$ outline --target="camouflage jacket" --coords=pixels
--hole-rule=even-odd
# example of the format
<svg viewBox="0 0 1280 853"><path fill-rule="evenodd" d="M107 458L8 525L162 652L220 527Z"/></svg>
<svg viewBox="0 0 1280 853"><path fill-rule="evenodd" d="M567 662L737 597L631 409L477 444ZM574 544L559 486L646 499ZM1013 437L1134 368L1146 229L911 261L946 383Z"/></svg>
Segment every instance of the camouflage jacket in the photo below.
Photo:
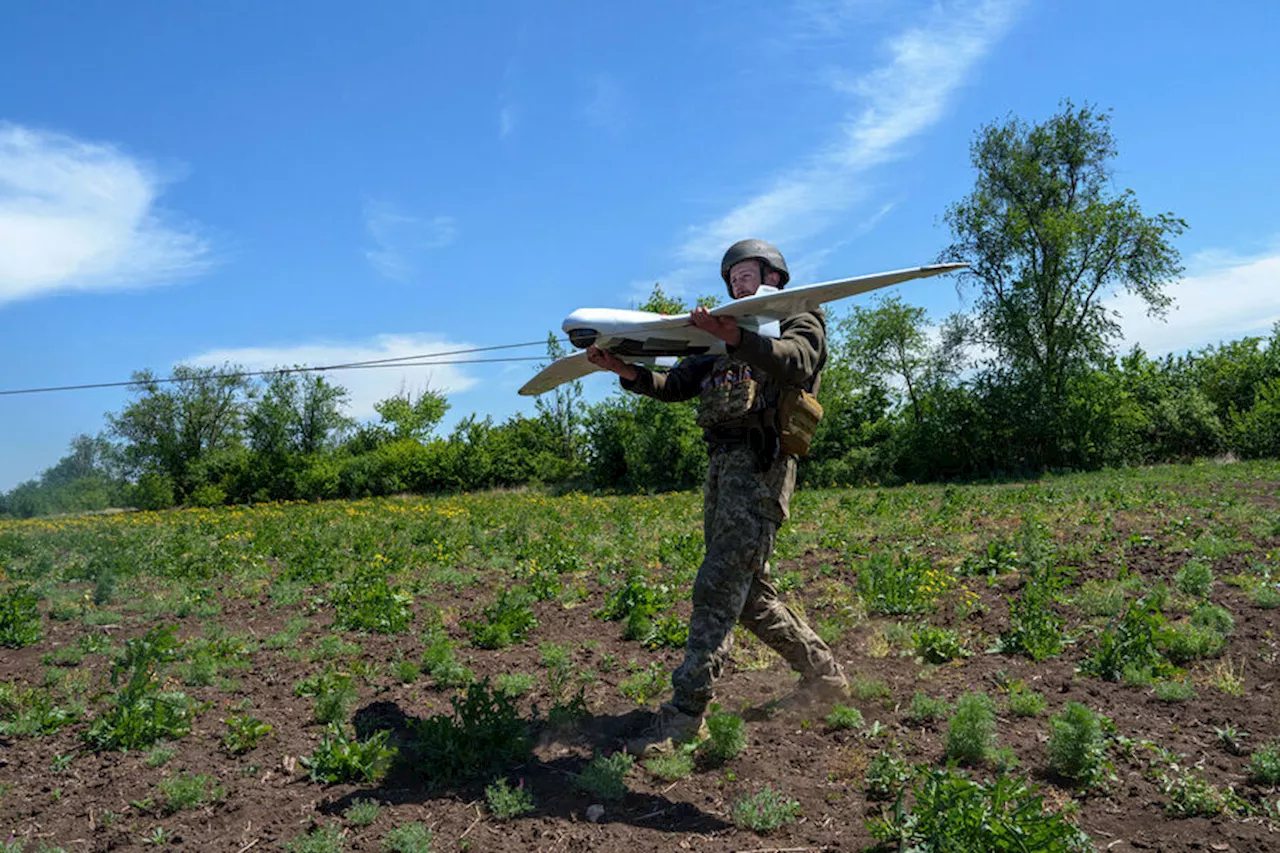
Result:
<svg viewBox="0 0 1280 853"><path fill-rule="evenodd" d="M701 355L683 359L669 371L657 372L636 364L638 375L634 381L621 380L624 389L667 402L677 402L699 397L699 425L708 430L746 426L761 411L775 406L785 387L803 386L816 393L821 370L827 358L825 319L821 309L789 317L781 322L779 338L768 338L743 328L741 343L723 355Z"/></svg>

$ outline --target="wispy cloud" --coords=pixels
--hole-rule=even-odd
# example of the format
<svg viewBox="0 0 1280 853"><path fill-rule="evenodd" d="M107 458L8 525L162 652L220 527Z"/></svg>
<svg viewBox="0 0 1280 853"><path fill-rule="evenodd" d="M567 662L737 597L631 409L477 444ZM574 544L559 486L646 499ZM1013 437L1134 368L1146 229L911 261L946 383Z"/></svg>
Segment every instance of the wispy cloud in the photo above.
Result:
<svg viewBox="0 0 1280 853"><path fill-rule="evenodd" d="M816 233L866 197L859 183L865 172L903 155L904 144L938 122L974 67L1009 28L1023 0L982 0L933 5L923 22L889 39L884 46L889 61L871 71L855 75L839 71L832 73L831 86L853 98L856 104L834 131L834 141L809 157L806 163L777 177L771 186L710 223L693 227L678 253L681 262L707 263L717 260L724 247L746 235L769 235L776 240L792 244ZM859 0L852 0L840 9L856 9L866 4ZM836 9L836 4L824 3L823 8Z"/></svg>
<svg viewBox="0 0 1280 853"><path fill-rule="evenodd" d="M581 109L581 114L588 124L601 130L611 133L619 132L625 127L627 118L621 85L608 74L599 74L590 80L586 100Z"/></svg>
<svg viewBox="0 0 1280 853"><path fill-rule="evenodd" d="M427 355L471 348L470 344L448 341L434 335L404 335L384 334L369 341L348 343L311 343L277 347L253 347L213 350L194 355L184 362L195 366L220 366L228 363L252 370L268 370L279 367L331 365L419 355ZM463 392L477 384L478 380L466 374L460 366L447 364L438 366L388 367L336 371L329 376L332 382L349 390L347 414L362 419L374 417L374 403L397 394L402 389L417 392L427 388L452 394Z"/></svg>
<svg viewBox="0 0 1280 853"><path fill-rule="evenodd" d="M1274 323L1280 322L1280 250L1253 257L1239 257L1219 252L1207 252L1190 259L1191 272L1167 291L1175 300L1175 305L1168 313L1167 322L1147 318L1141 299L1128 293L1117 294L1108 301L1108 307L1119 313L1125 345L1140 344L1148 353L1156 356L1236 339L1249 334L1267 335Z"/></svg>
<svg viewBox="0 0 1280 853"><path fill-rule="evenodd" d="M166 182L154 168L107 143L83 141L66 135L0 122L0 304L66 290L100 291L156 285L205 271L210 265L209 243L192 228L167 221L155 204Z"/></svg>
<svg viewBox="0 0 1280 853"><path fill-rule="evenodd" d="M364 212L366 228L374 245L365 252L366 257L379 273L388 278L399 281L409 280L419 271L422 261L430 251L446 247L455 241L457 234L456 225L452 217L441 215L421 217L408 214L386 203L372 202L366 204Z"/></svg>

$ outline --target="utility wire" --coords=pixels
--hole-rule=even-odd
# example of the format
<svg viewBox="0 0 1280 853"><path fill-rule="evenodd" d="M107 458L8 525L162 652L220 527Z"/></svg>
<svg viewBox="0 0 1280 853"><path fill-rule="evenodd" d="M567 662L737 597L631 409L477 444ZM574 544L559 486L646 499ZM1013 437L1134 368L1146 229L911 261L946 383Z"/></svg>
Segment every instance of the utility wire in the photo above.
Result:
<svg viewBox="0 0 1280 853"><path fill-rule="evenodd" d="M15 389L0 390L0 396L12 396L54 392L137 386L149 384L164 384L187 381L193 378L210 379L242 378L294 373L304 373L385 367L408 367L442 365L534 361L545 361L548 357L511 357L484 359L434 360L446 357L543 345L552 340L558 343L571 343L571 339L564 337L517 343L468 348L434 353L425 353L308 367L273 368L264 370L217 373L205 376L180 378L175 377ZM645 330L642 325L631 329L612 330L610 336L619 336Z"/></svg>

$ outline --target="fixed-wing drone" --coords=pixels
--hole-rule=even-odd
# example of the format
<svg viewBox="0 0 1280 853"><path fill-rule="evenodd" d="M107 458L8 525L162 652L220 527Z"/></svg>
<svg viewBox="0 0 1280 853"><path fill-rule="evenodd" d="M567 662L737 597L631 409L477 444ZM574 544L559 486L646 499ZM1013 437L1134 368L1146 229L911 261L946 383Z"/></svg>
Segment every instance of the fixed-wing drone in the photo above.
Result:
<svg viewBox="0 0 1280 853"><path fill-rule="evenodd" d="M627 362L653 364L661 360L706 353L723 353L725 344L717 338L693 326L688 314L671 315L631 310L588 308L575 311L564 320L562 327L573 346L584 351L593 344ZM781 319L811 310L823 304L910 280L952 272L967 267L962 262L925 266L782 289L763 286L753 295L724 304L708 312L713 316L735 318L740 325L766 337L778 337ZM588 361L586 352L580 352L557 360L542 370L519 390L520 395L537 395L601 369Z"/></svg>

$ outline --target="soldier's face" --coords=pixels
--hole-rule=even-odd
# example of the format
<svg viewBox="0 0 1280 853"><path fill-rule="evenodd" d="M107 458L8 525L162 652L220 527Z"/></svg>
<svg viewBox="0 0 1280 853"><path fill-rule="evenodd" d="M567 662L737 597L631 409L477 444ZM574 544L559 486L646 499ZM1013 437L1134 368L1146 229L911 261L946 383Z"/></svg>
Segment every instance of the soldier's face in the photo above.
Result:
<svg viewBox="0 0 1280 853"><path fill-rule="evenodd" d="M729 279L730 287L734 300L754 295L763 282L760 277L762 264L758 261L753 259L748 259L733 265L730 269Z"/></svg>

